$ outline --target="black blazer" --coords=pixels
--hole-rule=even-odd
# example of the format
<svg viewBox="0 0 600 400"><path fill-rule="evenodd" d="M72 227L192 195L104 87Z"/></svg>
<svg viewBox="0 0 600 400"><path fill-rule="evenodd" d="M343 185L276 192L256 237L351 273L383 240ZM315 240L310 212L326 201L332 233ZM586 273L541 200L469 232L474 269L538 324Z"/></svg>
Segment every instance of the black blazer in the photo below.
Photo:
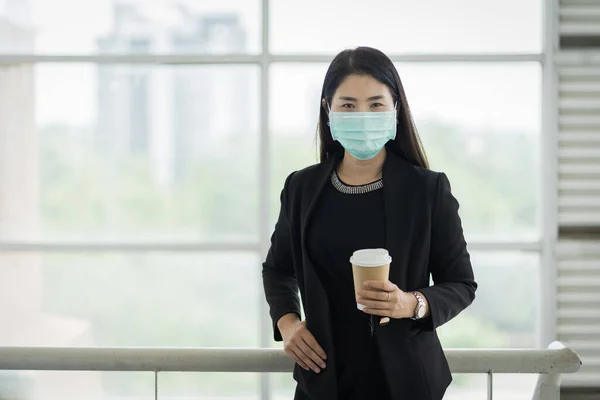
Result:
<svg viewBox="0 0 600 400"><path fill-rule="evenodd" d="M404 291L420 290L430 304L430 317L424 321L414 321L410 319L394 319L386 326L378 327L377 337L381 354L382 366L387 378L391 395L395 400L441 400L452 379L450 370L435 329L453 318L472 303L477 288L458 212L459 204L451 193L449 181L445 175L414 166L388 150L382 173L386 222L386 247L393 259L390 269L390 280ZM327 366L319 375L295 366L293 375L298 384L297 391L314 400L331 400L337 398L337 383L327 294L306 251L306 233L316 203L340 157L329 160L290 174L281 193L281 210L262 271L264 288L272 319L275 341L283 340L276 324L279 318L288 313L301 313L298 290L301 295L307 327L328 355ZM430 274L435 284L430 287Z"/></svg>

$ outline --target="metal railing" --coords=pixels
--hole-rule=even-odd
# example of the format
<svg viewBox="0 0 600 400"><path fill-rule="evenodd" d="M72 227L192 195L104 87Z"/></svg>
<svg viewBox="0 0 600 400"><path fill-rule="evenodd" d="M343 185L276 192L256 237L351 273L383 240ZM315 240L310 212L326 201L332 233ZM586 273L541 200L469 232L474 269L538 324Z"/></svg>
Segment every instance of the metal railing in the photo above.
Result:
<svg viewBox="0 0 600 400"><path fill-rule="evenodd" d="M291 372L294 362L280 349L231 349L209 348L151 348L53 347L0 347L0 370L90 371L142 371L155 373L155 399L158 399L158 372ZM532 400L556 400L560 398L560 374L577 372L582 364L578 353L558 342L554 342L546 349L517 349L495 350L473 349L450 349L444 350L453 373L483 373L488 375L488 399L493 399L493 375L507 373L540 374Z"/></svg>

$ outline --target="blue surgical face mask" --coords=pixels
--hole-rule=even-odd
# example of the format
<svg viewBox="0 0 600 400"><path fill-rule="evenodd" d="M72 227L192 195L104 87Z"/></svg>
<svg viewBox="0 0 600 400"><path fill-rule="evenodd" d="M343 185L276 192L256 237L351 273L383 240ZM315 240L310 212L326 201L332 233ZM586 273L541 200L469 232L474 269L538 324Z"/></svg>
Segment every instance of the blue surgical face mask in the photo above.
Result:
<svg viewBox="0 0 600 400"><path fill-rule="evenodd" d="M329 112L329 123L333 139L338 141L352 156L360 160L367 160L376 156L383 148L388 141L395 139L397 122L396 115L396 111L376 112Z"/></svg>

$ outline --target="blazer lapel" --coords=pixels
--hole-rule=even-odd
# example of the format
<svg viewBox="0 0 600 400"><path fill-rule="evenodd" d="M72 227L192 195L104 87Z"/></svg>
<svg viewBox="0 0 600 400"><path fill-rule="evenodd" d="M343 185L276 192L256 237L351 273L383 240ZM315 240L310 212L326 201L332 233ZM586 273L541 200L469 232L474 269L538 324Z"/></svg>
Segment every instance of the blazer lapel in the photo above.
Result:
<svg viewBox="0 0 600 400"><path fill-rule="evenodd" d="M410 164L388 150L388 152L382 173L383 180L384 206L386 226L385 231L385 245L392 258L392 263L390 267L390 280L402 289L406 290L410 257L411 240L410 232L414 232L412 225L414 222L410 211L415 209L417 194L411 189L409 172L411 168Z"/></svg>
<svg viewBox="0 0 600 400"><path fill-rule="evenodd" d="M316 177L314 186L310 186L310 192L306 193L308 202L308 204L303 221L303 229L301 233L303 250L307 255L306 242L306 233L308 230L308 226L314 210L320 196L329 180L334 169L340 159L340 156L333 156L331 159L322 164L322 167Z"/></svg>

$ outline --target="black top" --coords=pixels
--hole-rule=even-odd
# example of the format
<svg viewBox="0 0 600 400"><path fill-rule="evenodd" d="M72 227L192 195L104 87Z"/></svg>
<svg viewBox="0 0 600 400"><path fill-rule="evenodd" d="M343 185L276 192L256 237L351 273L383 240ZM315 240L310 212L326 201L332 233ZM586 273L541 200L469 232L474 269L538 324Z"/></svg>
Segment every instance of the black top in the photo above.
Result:
<svg viewBox="0 0 600 400"><path fill-rule="evenodd" d="M371 316L357 309L355 297L352 269L349 259L355 250L370 248L382 248L385 244L385 216L383 204L383 191L373 185L352 186L343 183L334 175L331 182L324 189L316 205L312 222L307 232L307 251L328 294L331 318L335 359L337 368L338 386L340 397L345 399L369 397L378 386L385 385L383 376L374 376L374 371L382 375L380 363L371 329ZM340 184L342 189L348 189L345 194L340 191ZM371 191L354 189L363 189L369 186Z"/></svg>
<svg viewBox="0 0 600 400"><path fill-rule="evenodd" d="M383 193L381 189L372 191L362 194L343 194L330 183L324 189L315 208L313 219L307 233L307 250L309 256L317 268L317 272L328 290L331 315L332 320L337 321L364 323L366 314L357 309L354 293L353 278L351 265L349 260L355 250L369 248L385 248L385 215L383 207Z"/></svg>

